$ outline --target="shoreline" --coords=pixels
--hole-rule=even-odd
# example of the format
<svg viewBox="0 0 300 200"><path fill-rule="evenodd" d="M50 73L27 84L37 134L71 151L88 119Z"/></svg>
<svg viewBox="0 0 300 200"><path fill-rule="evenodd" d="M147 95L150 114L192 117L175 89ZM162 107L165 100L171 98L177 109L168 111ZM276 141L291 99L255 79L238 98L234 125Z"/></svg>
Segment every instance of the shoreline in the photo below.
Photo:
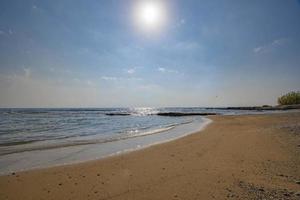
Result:
<svg viewBox="0 0 300 200"><path fill-rule="evenodd" d="M300 178L300 159L299 155L300 135L300 111L291 113L232 116L216 116L208 117L214 121L202 131L165 143L114 156L82 163L22 172L4 176L0 176L0 199L6 199L122 199L257 199L270 197L284 199L297 199L300 195L300 186L297 182Z"/></svg>
<svg viewBox="0 0 300 200"><path fill-rule="evenodd" d="M110 157L116 156L140 150L179 139L186 136L200 132L213 121L204 117L189 123L185 123L162 132L137 136L105 143L99 143L95 142L90 144L74 145L56 148L44 149L41 151L37 149L30 151L23 151L5 154L0 157L0 176L7 175L12 173L23 172L42 169L78 164L100 160ZM25 156L27 161L31 161L33 162L21 163ZM77 154L75 158L67 158L72 156L72 154ZM84 151L84 154L80 153Z"/></svg>

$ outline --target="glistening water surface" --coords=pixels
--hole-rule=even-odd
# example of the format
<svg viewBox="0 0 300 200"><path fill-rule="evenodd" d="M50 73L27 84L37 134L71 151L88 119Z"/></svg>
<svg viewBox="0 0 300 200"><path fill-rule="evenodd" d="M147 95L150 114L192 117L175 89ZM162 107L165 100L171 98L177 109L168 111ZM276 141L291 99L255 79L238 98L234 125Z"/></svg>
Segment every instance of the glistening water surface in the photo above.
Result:
<svg viewBox="0 0 300 200"><path fill-rule="evenodd" d="M93 108L88 109L0 109L0 173L5 173L27 169L84 161L104 157L116 153L144 147L153 144L177 138L200 129L207 122L203 117L199 116L169 117L156 115L157 113L166 112L179 112L183 113L204 112L214 112L222 114L237 114L250 113L245 111L234 111L218 109L192 108ZM120 115L106 115L108 114L122 114Z"/></svg>

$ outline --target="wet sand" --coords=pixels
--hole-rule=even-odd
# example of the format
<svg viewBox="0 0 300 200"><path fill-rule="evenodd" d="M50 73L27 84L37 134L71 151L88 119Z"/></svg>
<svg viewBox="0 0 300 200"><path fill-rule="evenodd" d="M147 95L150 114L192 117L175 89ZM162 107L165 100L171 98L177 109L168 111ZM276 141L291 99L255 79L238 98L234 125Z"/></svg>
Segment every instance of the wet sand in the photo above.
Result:
<svg viewBox="0 0 300 200"><path fill-rule="evenodd" d="M141 150L104 159L85 163L17 173L0 177L0 199L16 199L28 200L43 199L47 200L54 199L147 199L249 199L300 199L300 111L291 113L260 115L236 116L214 116L208 117L214 120L205 130L171 142L157 145Z"/></svg>

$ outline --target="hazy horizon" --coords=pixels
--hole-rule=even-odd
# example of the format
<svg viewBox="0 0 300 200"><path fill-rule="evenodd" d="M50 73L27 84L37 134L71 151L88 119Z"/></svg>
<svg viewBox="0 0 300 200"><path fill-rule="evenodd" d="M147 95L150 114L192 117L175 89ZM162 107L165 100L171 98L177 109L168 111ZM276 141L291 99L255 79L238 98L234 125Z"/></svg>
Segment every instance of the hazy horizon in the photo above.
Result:
<svg viewBox="0 0 300 200"><path fill-rule="evenodd" d="M257 0L249 1L227 0L173 0L136 0L86 1L50 0L36 1L5 0L0 2L0 108L65 108L150 107L191 107L195 106L204 107L246 106L275 105L279 96L288 92L300 90L300 0Z"/></svg>

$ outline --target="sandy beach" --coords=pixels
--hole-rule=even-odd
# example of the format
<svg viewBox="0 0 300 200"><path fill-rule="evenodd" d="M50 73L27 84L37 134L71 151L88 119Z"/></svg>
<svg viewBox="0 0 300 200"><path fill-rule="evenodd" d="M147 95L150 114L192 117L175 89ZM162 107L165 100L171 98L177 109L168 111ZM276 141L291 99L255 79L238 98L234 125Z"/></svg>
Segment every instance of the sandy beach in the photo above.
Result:
<svg viewBox="0 0 300 200"><path fill-rule="evenodd" d="M171 142L157 145L141 150L104 159L84 163L16 173L0 177L0 199L33 200L38 199L42 200L59 199L140 199L239 199L300 199L300 111L291 113L235 116L210 116L213 121L205 130Z"/></svg>

